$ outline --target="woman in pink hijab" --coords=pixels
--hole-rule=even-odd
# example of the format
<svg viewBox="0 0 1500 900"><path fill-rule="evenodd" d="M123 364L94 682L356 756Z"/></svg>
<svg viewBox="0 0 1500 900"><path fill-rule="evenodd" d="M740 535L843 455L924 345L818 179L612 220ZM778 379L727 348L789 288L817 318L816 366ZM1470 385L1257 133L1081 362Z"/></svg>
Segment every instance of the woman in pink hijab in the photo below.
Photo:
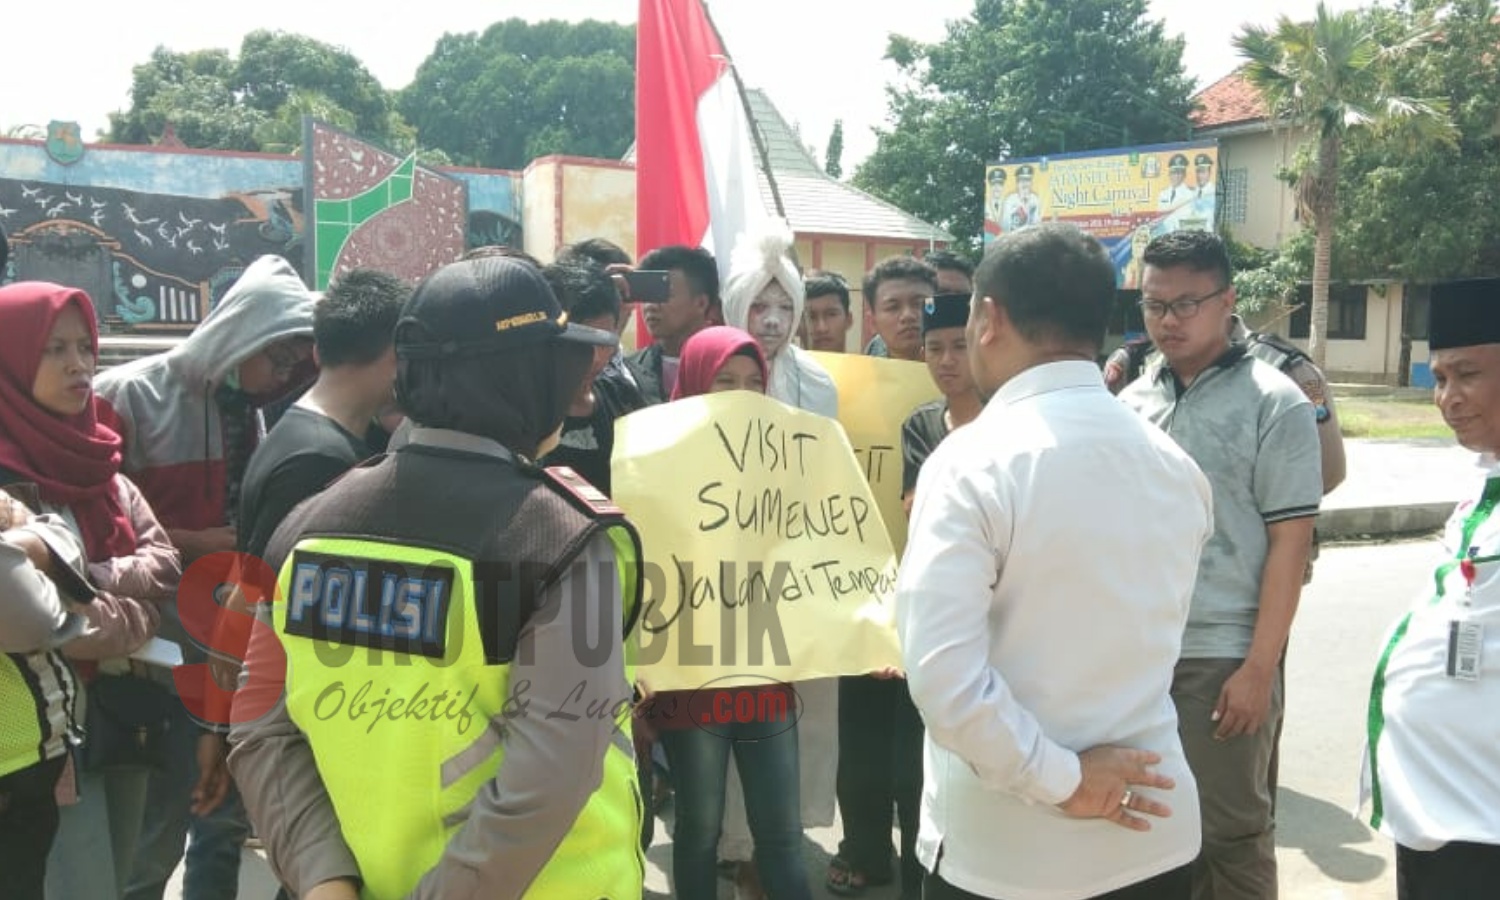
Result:
<svg viewBox="0 0 1500 900"><path fill-rule="evenodd" d="M717 895L717 852L724 815L731 752L742 780L757 870L768 895L779 900L810 900L811 894L801 856L802 826L800 808L796 697L787 685L771 683L758 687L662 692L649 705L648 721L656 727L667 754L674 790L673 881L676 897L709 899ZM764 354L753 336L737 328L716 325L695 333L682 347L679 375L671 400L730 390L766 391L768 373ZM709 724L711 708L725 705L776 713L730 724Z"/></svg>

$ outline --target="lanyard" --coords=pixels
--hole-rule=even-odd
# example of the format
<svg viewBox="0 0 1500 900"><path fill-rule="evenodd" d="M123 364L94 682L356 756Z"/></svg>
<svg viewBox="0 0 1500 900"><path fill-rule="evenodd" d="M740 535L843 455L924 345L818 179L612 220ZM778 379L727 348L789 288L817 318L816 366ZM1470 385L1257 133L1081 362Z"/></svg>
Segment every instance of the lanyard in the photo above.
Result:
<svg viewBox="0 0 1500 900"><path fill-rule="evenodd" d="M1440 565L1435 572L1436 590L1435 600L1445 597L1445 581L1455 568L1459 569L1470 588L1476 578L1478 564L1500 561L1500 555L1478 556L1473 540L1478 528L1487 521L1500 501L1500 476L1492 476L1486 482L1480 501L1465 520L1461 534L1461 545L1455 558Z"/></svg>

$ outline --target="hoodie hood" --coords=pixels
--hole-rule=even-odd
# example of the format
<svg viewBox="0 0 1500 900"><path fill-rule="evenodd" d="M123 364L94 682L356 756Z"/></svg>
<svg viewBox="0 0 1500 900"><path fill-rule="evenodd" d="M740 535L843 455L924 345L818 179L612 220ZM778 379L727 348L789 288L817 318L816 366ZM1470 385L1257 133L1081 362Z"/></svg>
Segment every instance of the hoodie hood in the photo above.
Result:
<svg viewBox="0 0 1500 900"><path fill-rule="evenodd" d="M123 468L140 489L166 528L201 529L227 524L232 520L228 482L231 475L226 453L224 424L214 392L241 363L280 339L311 336L316 295L307 290L291 265L279 257L264 256L254 262L194 332L171 350L109 369L96 376L95 391L100 400L100 419L125 439ZM259 423L249 443L258 437Z"/></svg>
<svg viewBox="0 0 1500 900"><path fill-rule="evenodd" d="M251 264L210 313L189 336L168 353L168 363L186 383L218 387L243 362L277 341L294 337L312 338L313 310L318 296L308 290L294 268L283 258L269 255L261 257Z"/></svg>

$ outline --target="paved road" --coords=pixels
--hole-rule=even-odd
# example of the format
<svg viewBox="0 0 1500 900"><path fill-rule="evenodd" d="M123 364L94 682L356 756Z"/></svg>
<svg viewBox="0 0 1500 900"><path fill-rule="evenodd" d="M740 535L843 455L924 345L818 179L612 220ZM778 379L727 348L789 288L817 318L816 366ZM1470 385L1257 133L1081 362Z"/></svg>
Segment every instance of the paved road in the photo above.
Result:
<svg viewBox="0 0 1500 900"><path fill-rule="evenodd" d="M1374 900L1395 897L1393 855L1390 843L1353 818L1349 813L1356 796L1369 679L1380 637L1422 585L1436 551L1434 541L1326 547L1295 627L1289 658L1288 702L1279 803L1279 852L1284 900ZM838 839L837 829L819 829L808 834L805 850L818 897L832 897L821 889L823 868ZM657 842L648 855L647 898L666 898L670 846L659 823ZM276 888L262 859L247 851L240 896L246 900L271 900ZM864 895L872 900L894 900L895 891L872 891ZM178 900L180 889L175 882L169 897Z"/></svg>

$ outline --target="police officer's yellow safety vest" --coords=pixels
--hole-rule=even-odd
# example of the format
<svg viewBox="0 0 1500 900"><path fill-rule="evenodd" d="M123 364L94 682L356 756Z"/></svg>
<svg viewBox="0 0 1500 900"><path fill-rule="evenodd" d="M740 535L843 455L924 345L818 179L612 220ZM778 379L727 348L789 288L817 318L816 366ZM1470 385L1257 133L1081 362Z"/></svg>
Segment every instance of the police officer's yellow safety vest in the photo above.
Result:
<svg viewBox="0 0 1500 900"><path fill-rule="evenodd" d="M78 741L76 714L80 688L70 664L56 651L26 654L0 654L0 778L59 756Z"/></svg>
<svg viewBox="0 0 1500 900"><path fill-rule="evenodd" d="M400 900L440 861L447 845L467 819L472 800L503 766L506 715L514 715L510 659L489 659L481 635L480 606L475 564L469 559L429 548L346 538L308 536L300 540L281 568L274 624L287 655L285 699L290 718L307 737L347 843L358 862L365 900ZM525 897L630 900L642 896L643 860L639 844L642 810L630 738L630 709L618 709L616 738L605 754L602 781ZM637 605L638 545L628 525L608 526L625 595L627 631Z"/></svg>

